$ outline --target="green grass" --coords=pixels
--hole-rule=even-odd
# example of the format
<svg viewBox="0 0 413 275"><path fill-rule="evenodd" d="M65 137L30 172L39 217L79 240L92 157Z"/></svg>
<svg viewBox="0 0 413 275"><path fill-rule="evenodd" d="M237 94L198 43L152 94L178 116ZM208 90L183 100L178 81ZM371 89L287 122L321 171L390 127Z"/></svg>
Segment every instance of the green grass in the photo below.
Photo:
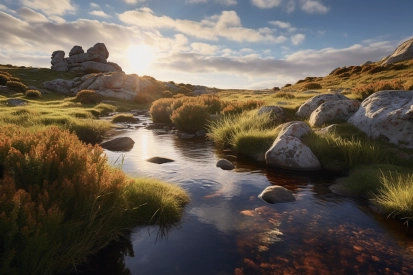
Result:
<svg viewBox="0 0 413 275"><path fill-rule="evenodd" d="M278 134L277 124L274 123L269 113L261 115L258 115L256 110L247 112L240 115L236 115L224 116L217 121L213 121L208 125L209 131L207 137L214 141L217 146L221 148L232 148L235 152L255 158L256 154L261 154L268 150Z"/></svg>
<svg viewBox="0 0 413 275"><path fill-rule="evenodd" d="M337 179L336 182L338 184L353 196L363 197L370 198L374 197L383 185L381 181L382 176L387 177L395 173L399 174L406 175L413 172L410 168L403 167L387 164L373 164L371 165L366 165L355 168L349 172L349 176Z"/></svg>
<svg viewBox="0 0 413 275"><path fill-rule="evenodd" d="M406 219L407 224L413 217L413 174L404 175L397 173L389 173L381 175L380 180L382 186L373 200L377 205L391 215L400 217Z"/></svg>

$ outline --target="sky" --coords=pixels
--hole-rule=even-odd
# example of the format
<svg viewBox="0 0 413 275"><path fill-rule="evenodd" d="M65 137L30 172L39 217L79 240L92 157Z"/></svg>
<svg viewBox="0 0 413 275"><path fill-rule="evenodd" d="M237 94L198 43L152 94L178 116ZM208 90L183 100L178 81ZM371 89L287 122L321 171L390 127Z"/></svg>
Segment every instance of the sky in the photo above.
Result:
<svg viewBox="0 0 413 275"><path fill-rule="evenodd" d="M127 74L151 75L159 80L221 88L248 89L263 89L295 82L308 76L325 76L335 68L359 64L369 61L378 61L390 54L403 42L413 37L412 0L111 0L92 1L70 0L0 0L0 64L40 67L50 67L51 55L55 50L64 50L67 56L74 45L82 46L85 51L97 43L105 43L110 55L108 61L118 63Z"/></svg>

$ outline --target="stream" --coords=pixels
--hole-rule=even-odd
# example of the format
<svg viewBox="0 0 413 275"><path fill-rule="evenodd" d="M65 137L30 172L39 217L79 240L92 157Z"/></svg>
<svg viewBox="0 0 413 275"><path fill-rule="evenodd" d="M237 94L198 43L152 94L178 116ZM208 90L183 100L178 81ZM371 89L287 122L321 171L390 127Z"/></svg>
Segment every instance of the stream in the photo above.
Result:
<svg viewBox="0 0 413 275"><path fill-rule="evenodd" d="M366 200L343 197L334 194L328 189L335 179L330 175L276 169L216 149L212 142L204 139L182 140L173 134L157 135L151 130L140 128L123 131L120 136L130 136L135 142L133 149L125 153L105 151L111 164L119 166L123 156L122 170L133 177L153 177L181 186L189 192L192 201L187 206L181 223L164 234L155 227L140 227L133 230L128 240L113 244L91 259L87 266L80 270L84 274L146 274L150 275L181 274L214 275L237 274L413 274L413 230L400 222L372 212ZM292 191L297 200L290 203L268 204L257 197L269 185L281 185ZM226 171L216 167L216 161L224 157L235 164L236 170ZM169 158L175 161L158 165L145 160L155 156ZM141 123L145 121L140 115Z"/></svg>

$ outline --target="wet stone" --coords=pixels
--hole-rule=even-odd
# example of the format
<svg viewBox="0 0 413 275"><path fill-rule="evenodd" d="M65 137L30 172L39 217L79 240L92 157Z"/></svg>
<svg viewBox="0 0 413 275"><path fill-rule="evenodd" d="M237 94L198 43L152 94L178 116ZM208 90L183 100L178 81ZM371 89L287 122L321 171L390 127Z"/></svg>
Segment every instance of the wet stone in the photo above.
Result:
<svg viewBox="0 0 413 275"><path fill-rule="evenodd" d="M153 157L146 160L146 161L157 164L163 164L165 163L174 162L174 160L168 158L160 157Z"/></svg>

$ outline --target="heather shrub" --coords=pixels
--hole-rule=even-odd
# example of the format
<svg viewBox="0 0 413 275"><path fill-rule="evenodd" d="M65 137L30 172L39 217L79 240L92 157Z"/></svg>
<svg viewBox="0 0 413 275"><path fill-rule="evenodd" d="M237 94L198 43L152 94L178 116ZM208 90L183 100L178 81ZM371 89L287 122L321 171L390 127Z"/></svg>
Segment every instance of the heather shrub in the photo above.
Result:
<svg viewBox="0 0 413 275"><path fill-rule="evenodd" d="M305 89L303 90L318 89L322 89L322 88L321 84L313 82L312 82L305 84L303 88Z"/></svg>
<svg viewBox="0 0 413 275"><path fill-rule="evenodd" d="M284 88L292 86L292 84L286 84L285 83Z"/></svg>
<svg viewBox="0 0 413 275"><path fill-rule="evenodd" d="M112 122L115 123L123 123L121 122L130 123L136 123L137 121L137 119L131 114L117 114L112 117Z"/></svg>
<svg viewBox="0 0 413 275"><path fill-rule="evenodd" d="M25 93L25 92L28 88L27 86L20 82L14 81L8 81L6 84L7 87L12 90L16 92Z"/></svg>
<svg viewBox="0 0 413 275"><path fill-rule="evenodd" d="M135 96L134 101L135 102L139 104L143 104L152 102L153 100L153 99L150 95L146 93L141 92L139 93Z"/></svg>
<svg viewBox="0 0 413 275"><path fill-rule="evenodd" d="M407 90L413 90L413 80L411 80L407 81L404 85L404 89Z"/></svg>
<svg viewBox="0 0 413 275"><path fill-rule="evenodd" d="M365 66L363 66L361 70L361 73L363 73L367 72L371 69L373 69L371 68L375 66L367 65Z"/></svg>
<svg viewBox="0 0 413 275"><path fill-rule="evenodd" d="M290 92L279 92L275 94L274 97L278 98L282 98L291 99L295 98L295 95Z"/></svg>
<svg viewBox="0 0 413 275"><path fill-rule="evenodd" d="M386 90L400 90L404 89L404 88L401 81L399 80L394 80L390 81L379 81L367 84L365 84L357 85L355 89L354 89L352 93L358 96L359 98L364 100L366 98L372 94L379 91Z"/></svg>
<svg viewBox="0 0 413 275"><path fill-rule="evenodd" d="M336 75L340 78L350 77L352 75L348 72L344 73L338 75Z"/></svg>
<svg viewBox="0 0 413 275"><path fill-rule="evenodd" d="M212 94L205 94L198 97L198 102L201 102L199 103L208 107L208 112L211 114L219 113L221 109L221 101L218 95Z"/></svg>
<svg viewBox="0 0 413 275"><path fill-rule="evenodd" d="M25 93L26 96L29 97L35 98L40 97L41 97L41 92L37 90L27 90Z"/></svg>
<svg viewBox="0 0 413 275"><path fill-rule="evenodd" d="M14 77L10 77L10 81L12 81L21 82L20 78Z"/></svg>
<svg viewBox="0 0 413 275"><path fill-rule="evenodd" d="M150 109L150 112L153 122L158 123L170 123L171 121L170 117L171 113L171 105L174 101L174 99L164 98L165 99L160 99L153 102Z"/></svg>
<svg viewBox="0 0 413 275"><path fill-rule="evenodd" d="M381 66L373 66L368 72L368 74L372 74L384 71L387 69Z"/></svg>
<svg viewBox="0 0 413 275"><path fill-rule="evenodd" d="M300 81L299 79L296 83L296 84L300 84L301 83L306 82L306 80L302 79Z"/></svg>
<svg viewBox="0 0 413 275"><path fill-rule="evenodd" d="M273 87L272 90L275 91L280 91L280 88L278 87Z"/></svg>
<svg viewBox="0 0 413 275"><path fill-rule="evenodd" d="M173 96L173 94L169 91L166 90L162 92L162 97L165 98L172 98Z"/></svg>
<svg viewBox="0 0 413 275"><path fill-rule="evenodd" d="M93 90L81 90L80 93L79 91L75 97L75 101L78 101L82 103L83 104L96 104L101 102L102 100L102 96L97 93Z"/></svg>
<svg viewBox="0 0 413 275"><path fill-rule="evenodd" d="M156 180L136 179L129 178L120 170L110 167L101 147L86 145L79 141L76 136L56 128L33 132L15 126L0 128L0 166L3 172L0 178L0 274L57 274L68 273L78 265L102 248L123 236L135 226L155 224L164 227L170 226L180 220L183 208L189 201L188 195L180 188Z"/></svg>
<svg viewBox="0 0 413 275"><path fill-rule="evenodd" d="M345 68L336 69L338 70L334 71L333 75L339 75L343 73L349 72L352 68L348 67L343 67Z"/></svg>
<svg viewBox="0 0 413 275"><path fill-rule="evenodd" d="M10 77L9 76L0 74L0 85L4 85L2 86L6 85L6 84L10 79Z"/></svg>
<svg viewBox="0 0 413 275"><path fill-rule="evenodd" d="M183 131L190 132L195 132L199 130L203 129L206 124L209 117L208 111L208 107L204 105L193 103L188 102L183 105L177 109L172 112L171 118L172 122L176 125L178 129Z"/></svg>
<svg viewBox="0 0 413 275"><path fill-rule="evenodd" d="M350 73L352 74L361 72L362 68L361 66L354 66L351 71Z"/></svg>

